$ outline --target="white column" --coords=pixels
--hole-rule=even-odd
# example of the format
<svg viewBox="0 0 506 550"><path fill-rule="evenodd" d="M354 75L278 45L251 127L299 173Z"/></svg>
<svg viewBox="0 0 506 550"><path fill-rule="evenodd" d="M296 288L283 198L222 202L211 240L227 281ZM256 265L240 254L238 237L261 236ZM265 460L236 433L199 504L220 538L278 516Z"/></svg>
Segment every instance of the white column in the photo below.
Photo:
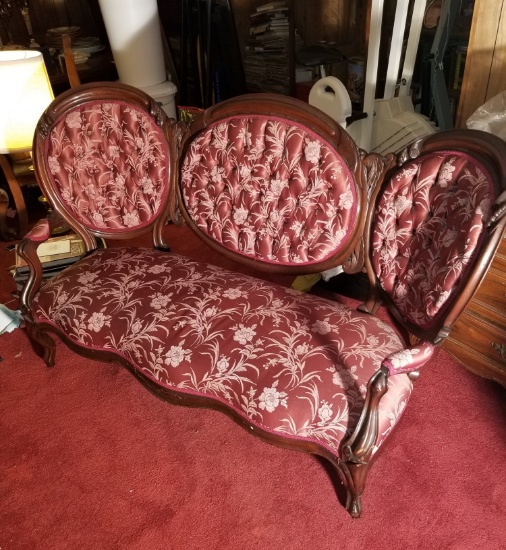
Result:
<svg viewBox="0 0 506 550"><path fill-rule="evenodd" d="M164 82L167 78L164 59L158 10L156 0L99 0L100 7L120 81L126 84L141 88L152 86Z"/></svg>

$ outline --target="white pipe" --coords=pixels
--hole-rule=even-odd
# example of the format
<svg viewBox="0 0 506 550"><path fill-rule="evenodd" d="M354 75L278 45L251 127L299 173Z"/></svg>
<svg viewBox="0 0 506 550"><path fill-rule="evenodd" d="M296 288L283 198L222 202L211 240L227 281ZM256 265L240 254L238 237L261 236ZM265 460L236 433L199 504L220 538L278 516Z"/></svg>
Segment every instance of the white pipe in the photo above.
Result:
<svg viewBox="0 0 506 550"><path fill-rule="evenodd" d="M406 51L399 90L399 96L409 96L419 43L426 4L426 0L415 0L411 21L410 29Z"/></svg>
<svg viewBox="0 0 506 550"><path fill-rule="evenodd" d="M389 57L384 94L384 99L390 99L394 97L397 85L397 81L399 77L399 70L402 51L404 34L406 25L406 21L409 3L409 0L398 0L396 7L395 16L390 48Z"/></svg>
<svg viewBox="0 0 506 550"><path fill-rule="evenodd" d="M372 0L369 33L367 61L365 80L364 101L364 111L368 116L361 123L359 141L359 146L369 152L371 142L376 88L380 44L381 38L381 31L383 8L383 0Z"/></svg>
<svg viewBox="0 0 506 550"><path fill-rule="evenodd" d="M158 9L156 0L99 0L99 3L120 81L126 84L141 88L157 85L163 82L167 79L165 64L164 60Z"/></svg>

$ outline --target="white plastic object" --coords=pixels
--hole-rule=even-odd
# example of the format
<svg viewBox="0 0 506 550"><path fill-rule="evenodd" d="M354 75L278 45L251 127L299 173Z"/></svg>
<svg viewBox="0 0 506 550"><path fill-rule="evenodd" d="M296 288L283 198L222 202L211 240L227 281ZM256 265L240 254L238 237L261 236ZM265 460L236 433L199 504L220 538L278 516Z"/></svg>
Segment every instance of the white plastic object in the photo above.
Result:
<svg viewBox="0 0 506 550"><path fill-rule="evenodd" d="M155 99L169 117L175 119L177 118L175 101L175 96L177 92L177 88L173 82L167 80L158 85L140 88L150 96Z"/></svg>
<svg viewBox="0 0 506 550"><path fill-rule="evenodd" d="M344 128L346 128L346 118L351 115L352 111L351 99L345 86L340 80L332 76L328 76L318 80L313 86L310 91L308 101L309 104L316 107L328 115Z"/></svg>
<svg viewBox="0 0 506 550"><path fill-rule="evenodd" d="M370 152L382 154L390 152L396 153L417 139L436 132L438 128L428 118L414 111L412 100L408 95L385 100L376 100L374 106L374 117L372 128Z"/></svg>
<svg viewBox="0 0 506 550"><path fill-rule="evenodd" d="M482 130L496 135L506 141L506 90L494 96L480 107L467 119L466 124L467 128Z"/></svg>
<svg viewBox="0 0 506 550"><path fill-rule="evenodd" d="M426 4L426 0L415 0L412 10L410 29L406 49L404 62L398 96L404 96L409 95L411 89L411 85L414 69L420 38L423 20Z"/></svg>
<svg viewBox="0 0 506 550"><path fill-rule="evenodd" d="M389 99L395 96L403 46L403 41L409 4L409 0L401 0L397 2L393 28L390 46L389 61L387 71L384 93L384 99Z"/></svg>
<svg viewBox="0 0 506 550"><path fill-rule="evenodd" d="M157 3L157 0L99 0L99 3L120 82L140 88L160 84L166 80L166 73Z"/></svg>

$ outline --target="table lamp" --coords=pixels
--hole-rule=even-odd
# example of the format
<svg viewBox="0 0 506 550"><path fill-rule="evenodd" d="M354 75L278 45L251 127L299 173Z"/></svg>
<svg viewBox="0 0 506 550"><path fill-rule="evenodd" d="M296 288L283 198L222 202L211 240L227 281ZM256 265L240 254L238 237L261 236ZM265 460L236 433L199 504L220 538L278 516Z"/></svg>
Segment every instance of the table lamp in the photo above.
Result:
<svg viewBox="0 0 506 550"><path fill-rule="evenodd" d="M49 79L41 53L33 50L12 50L10 51L0 51L0 102L0 153L8 153L25 152L31 150L35 127L44 110L54 98Z"/></svg>
<svg viewBox="0 0 506 550"><path fill-rule="evenodd" d="M0 163L13 198L18 215L19 226L19 234L24 234L28 221L25 202L18 180L18 175L27 171L25 162L24 169L19 159L25 157L31 165L31 158L29 152L31 151L35 128L40 117L54 97L42 55L38 50L6 50L0 52ZM4 212L0 209L0 230L4 235L6 231L6 222Z"/></svg>

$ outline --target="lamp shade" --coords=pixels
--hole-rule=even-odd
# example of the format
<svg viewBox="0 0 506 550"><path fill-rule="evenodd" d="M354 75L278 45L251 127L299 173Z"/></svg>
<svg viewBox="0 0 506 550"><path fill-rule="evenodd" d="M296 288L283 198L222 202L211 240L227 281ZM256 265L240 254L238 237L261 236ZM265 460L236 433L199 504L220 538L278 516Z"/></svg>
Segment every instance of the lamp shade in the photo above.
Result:
<svg viewBox="0 0 506 550"><path fill-rule="evenodd" d="M14 50L0 52L0 153L9 153L31 151L35 128L40 117L46 108L54 98L42 54L37 51Z"/></svg>

